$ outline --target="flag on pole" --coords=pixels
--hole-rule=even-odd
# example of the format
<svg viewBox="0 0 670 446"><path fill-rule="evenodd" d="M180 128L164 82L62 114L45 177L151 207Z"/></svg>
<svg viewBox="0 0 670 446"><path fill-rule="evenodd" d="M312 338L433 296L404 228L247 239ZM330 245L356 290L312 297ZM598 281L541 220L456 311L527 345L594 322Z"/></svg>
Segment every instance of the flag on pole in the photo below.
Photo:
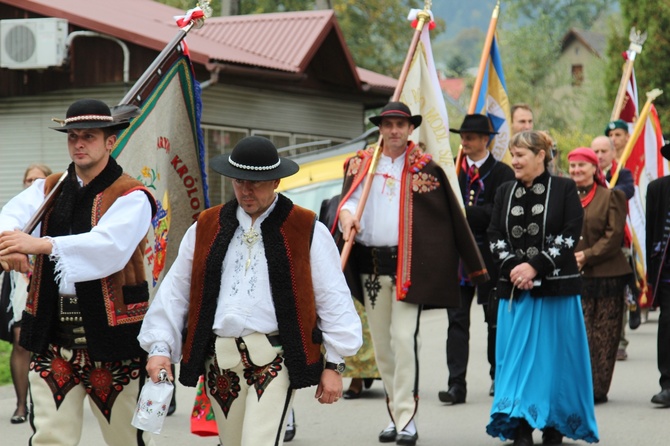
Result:
<svg viewBox="0 0 670 446"><path fill-rule="evenodd" d="M488 115L494 129L498 133L489 143L489 149L496 159L510 164L510 156L507 149L511 134L511 125L510 106L502 63L496 37L494 36L492 42L488 62L485 69L482 84L477 101L475 113Z"/></svg>
<svg viewBox="0 0 670 446"><path fill-rule="evenodd" d="M421 114L423 119L422 125L415 129L410 138L415 143L421 145L425 152L431 154L434 160L445 172L451 186L462 206L462 199L459 186L454 164L454 155L451 150L449 139L449 126L448 117L443 95L440 87L432 52L429 31L434 25L431 12L431 24L423 27L420 40L415 51L400 97L400 101L406 104L414 114ZM408 19L415 22L418 14L421 10L414 9L409 12Z"/></svg>
<svg viewBox="0 0 670 446"><path fill-rule="evenodd" d="M645 274L646 268L645 244L646 238L645 226L646 222L646 192L648 184L655 179L667 175L670 171L669 163L660 155L660 149L663 145L663 138L659 118L654 105L652 104L644 127L633 147L624 167L630 170L633 175L635 186L635 195L628 201L629 209L627 222L631 232L635 265L637 276L643 292L640 297L640 305L644 307L652 305L645 292L646 286ZM620 116L620 118L629 124L629 133L632 134L638 115L638 96L634 68L626 88L626 95ZM628 55L624 53L624 59Z"/></svg>
<svg viewBox="0 0 670 446"><path fill-rule="evenodd" d="M145 265L152 278L149 282L152 297L162 277L176 257L180 242L187 229L196 219L199 213L209 206L204 161L204 143L200 122L201 110L200 87L195 79L186 44L182 41L184 51L171 59L166 66L159 80L148 93L144 94L140 115L131 121L131 125L120 135L112 154L127 173L141 181L153 194L159 207L148 234L145 255Z"/></svg>

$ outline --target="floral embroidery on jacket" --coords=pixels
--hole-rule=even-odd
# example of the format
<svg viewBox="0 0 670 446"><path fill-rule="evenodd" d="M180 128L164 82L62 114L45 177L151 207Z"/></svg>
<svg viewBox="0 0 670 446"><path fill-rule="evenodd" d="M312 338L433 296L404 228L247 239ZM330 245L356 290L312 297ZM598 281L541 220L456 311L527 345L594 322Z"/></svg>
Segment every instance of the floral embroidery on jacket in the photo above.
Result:
<svg viewBox="0 0 670 446"><path fill-rule="evenodd" d="M355 176L358 174L364 158L369 154L367 150L361 150L356 153L356 155L350 158L349 162L347 169L346 176Z"/></svg>
<svg viewBox="0 0 670 446"><path fill-rule="evenodd" d="M412 173L417 173L421 171L425 167L428 162L432 160L432 155L425 153L423 153L419 150L412 150L408 157L409 171Z"/></svg>
<svg viewBox="0 0 670 446"><path fill-rule="evenodd" d="M436 189L440 186L439 180L431 174L421 172L412 174L412 191L418 193L424 193L432 191Z"/></svg>

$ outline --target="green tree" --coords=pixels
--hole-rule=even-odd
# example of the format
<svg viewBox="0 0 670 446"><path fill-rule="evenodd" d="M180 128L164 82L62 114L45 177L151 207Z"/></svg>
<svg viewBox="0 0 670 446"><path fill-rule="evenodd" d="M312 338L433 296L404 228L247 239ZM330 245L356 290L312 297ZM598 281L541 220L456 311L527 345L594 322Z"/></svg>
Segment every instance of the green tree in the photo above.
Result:
<svg viewBox="0 0 670 446"><path fill-rule="evenodd" d="M621 0L620 5L623 22L621 27L613 27L608 44L610 57L610 63L608 69L607 95L610 105L614 102L622 74L623 59L620 54L629 47L629 32L633 25L636 29L646 32L648 36L641 53L636 59L634 64L637 83L640 109L644 104L647 92L655 88L661 89L664 93L654 101L662 126L667 134L670 130L670 67L670 41L668 31L670 27L670 3L666 1L660 2L656 0Z"/></svg>
<svg viewBox="0 0 670 446"><path fill-rule="evenodd" d="M572 81L568 70L557 63L561 55L562 40L568 30L574 27L589 29L608 9L613 2L609 0L561 0L557 1L539 0L511 0L505 3L508 7L501 12L499 35L510 102L528 102L534 109L536 129L551 129L554 138L563 139L557 133L564 132L570 136L565 140L575 140L574 135L599 133L598 129L609 117L608 103L605 98L603 70L606 66L590 68L590 79L577 90L565 89Z"/></svg>
<svg viewBox="0 0 670 446"><path fill-rule="evenodd" d="M603 13L607 12L616 1L612 0L511 0L505 3L509 5L509 13L523 20L533 22L542 21L544 30L554 38L560 38L570 27L576 27L588 29Z"/></svg>
<svg viewBox="0 0 670 446"><path fill-rule="evenodd" d="M461 77L465 74L468 67L467 62L464 57L459 54L454 55L449 62L448 69L448 75L455 77Z"/></svg>

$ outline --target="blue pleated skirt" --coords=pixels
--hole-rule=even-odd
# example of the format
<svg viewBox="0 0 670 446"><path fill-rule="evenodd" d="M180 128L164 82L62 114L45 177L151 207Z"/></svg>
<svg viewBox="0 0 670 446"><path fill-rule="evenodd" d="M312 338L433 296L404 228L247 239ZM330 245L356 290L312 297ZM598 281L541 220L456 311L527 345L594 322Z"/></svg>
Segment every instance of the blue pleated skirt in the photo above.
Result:
<svg viewBox="0 0 670 446"><path fill-rule="evenodd" d="M579 295L555 297L531 297L527 291L512 300L500 300L497 325L495 391L490 421L486 428L488 434L503 440L513 439L520 420L524 419L535 429L553 427L569 438L593 443L599 440L594 408L593 391L589 350Z"/></svg>

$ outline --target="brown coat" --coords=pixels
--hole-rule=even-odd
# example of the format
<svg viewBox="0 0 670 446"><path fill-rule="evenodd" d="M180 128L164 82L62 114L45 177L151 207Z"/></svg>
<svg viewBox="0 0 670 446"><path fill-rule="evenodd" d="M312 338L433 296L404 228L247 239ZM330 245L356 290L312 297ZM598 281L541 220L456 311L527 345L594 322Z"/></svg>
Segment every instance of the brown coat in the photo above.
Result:
<svg viewBox="0 0 670 446"><path fill-rule="evenodd" d="M585 255L585 264L581 271L582 276L588 278L621 276L633 272L621 249L623 242L625 221L627 212L627 200L625 194L619 190L611 190L601 186L593 186L598 188L591 202L584 210L584 217L581 235L578 243L575 252L583 251Z"/></svg>
<svg viewBox="0 0 670 446"><path fill-rule="evenodd" d="M489 278L485 265L464 214L443 170L416 146L409 143L402 175L398 256L396 293L399 301L442 308L460 308L459 275L459 260L463 261L465 270L473 284L485 283ZM346 164L341 207L356 187L361 186L371 161L372 152L368 149L349 159ZM351 255L346 274L353 296L362 301L362 288L359 275L352 271Z"/></svg>

